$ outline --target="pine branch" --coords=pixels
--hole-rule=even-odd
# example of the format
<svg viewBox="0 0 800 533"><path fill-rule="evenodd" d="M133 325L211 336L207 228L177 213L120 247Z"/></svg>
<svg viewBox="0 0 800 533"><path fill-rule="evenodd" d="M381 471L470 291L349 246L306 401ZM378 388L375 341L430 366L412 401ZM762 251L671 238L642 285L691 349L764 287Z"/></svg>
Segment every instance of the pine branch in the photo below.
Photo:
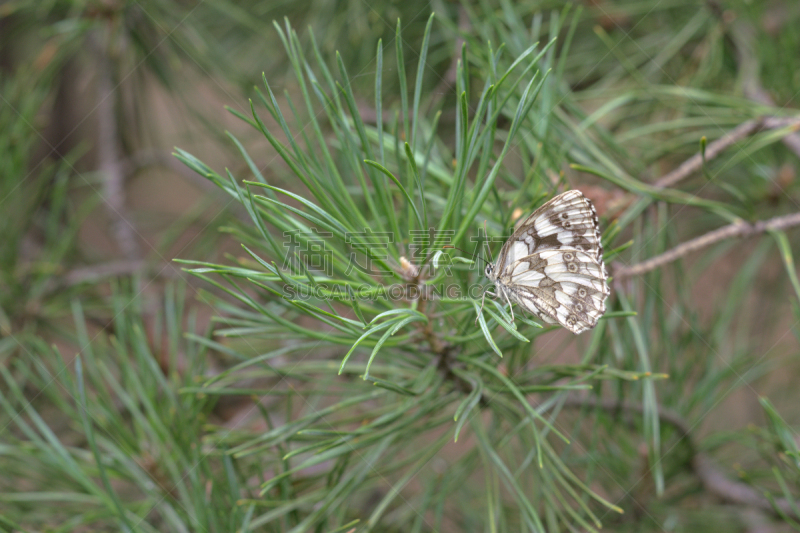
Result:
<svg viewBox="0 0 800 533"><path fill-rule="evenodd" d="M454 346L440 338L435 332L432 325L433 321L431 315L427 313L428 302L436 299L434 295L430 294L430 287L424 283L422 276L424 270L410 264L405 258L401 258L401 275L411 284L416 286L414 292L420 295L417 310L422 313L427 315L429 319L421 329L422 336L437 359L437 367L447 381L451 381L457 390L467 394L473 391L474 385L457 375L452 369L456 366L455 357L456 350ZM481 397L481 406L486 405L485 400Z"/></svg>
<svg viewBox="0 0 800 533"><path fill-rule="evenodd" d="M665 188L671 187L682 181L701 169L704 163L715 158L729 147L736 144L744 139L761 131L791 127L795 131L800 130L800 117L772 117L766 116L745 122L729 132L719 139L709 144L705 151L705 155L698 153L687 160L677 168L655 182L654 187ZM793 134L787 132L787 136Z"/></svg>
<svg viewBox="0 0 800 533"><path fill-rule="evenodd" d="M103 177L105 202L112 221L113 234L121 251L129 259L134 259L140 256L139 246L136 239L136 233L127 216L124 185L125 174L119 151L119 133L116 115L112 67L112 62L109 56L109 44L100 38L93 42L98 66L97 96L98 132L97 147L100 173Z"/></svg>
<svg viewBox="0 0 800 533"><path fill-rule="evenodd" d="M55 287L68 287L85 283L97 283L107 278L126 275L131 275L141 271L146 268L147 262L143 260L120 260L96 265L91 265L78 268L72 270L63 275L60 279L60 283L54 284Z"/></svg>
<svg viewBox="0 0 800 533"><path fill-rule="evenodd" d="M790 214L751 224L743 221L726 226L710 232L681 244L672 249L657 256L637 264L629 266L619 266L614 269L614 279L619 280L625 278L644 274L687 255L692 252L708 247L723 240L736 237L741 238L753 236L769 231L778 231L800 225L800 212Z"/></svg>

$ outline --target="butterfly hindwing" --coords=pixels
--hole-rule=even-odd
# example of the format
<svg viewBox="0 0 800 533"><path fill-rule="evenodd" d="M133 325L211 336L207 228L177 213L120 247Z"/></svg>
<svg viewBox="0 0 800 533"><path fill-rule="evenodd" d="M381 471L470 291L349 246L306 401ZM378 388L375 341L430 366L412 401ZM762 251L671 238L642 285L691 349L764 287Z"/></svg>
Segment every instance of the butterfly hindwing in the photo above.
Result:
<svg viewBox="0 0 800 533"><path fill-rule="evenodd" d="M596 325L597 321L605 312L605 302L608 292L605 272L601 264L591 255L582 251L571 249L543 251L520 259L514 263L511 276L500 280L515 300L527 309L541 317L546 321L557 322L575 333L579 333Z"/></svg>

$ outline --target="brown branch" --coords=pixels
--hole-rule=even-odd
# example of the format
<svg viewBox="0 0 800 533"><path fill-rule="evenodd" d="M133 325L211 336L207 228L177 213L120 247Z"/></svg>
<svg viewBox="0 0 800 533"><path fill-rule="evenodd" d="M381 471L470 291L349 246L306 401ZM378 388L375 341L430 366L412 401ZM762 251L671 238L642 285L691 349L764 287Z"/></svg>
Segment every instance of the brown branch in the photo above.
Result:
<svg viewBox="0 0 800 533"><path fill-rule="evenodd" d="M144 260L134 260L121 260L98 264L79 267L60 275L52 276L45 284L42 294L46 295L85 283L95 284L111 278L136 274L150 274L162 278L192 280L192 277L184 276L174 263L168 262L149 263Z"/></svg>
<svg viewBox="0 0 800 533"><path fill-rule="evenodd" d="M742 222L729 225L686 242L660 255L633 266L622 266L615 269L615 278L619 279L643 274L682 257L692 252L709 246L725 239L736 237L747 237L770 230L780 230L800 224L800 214L796 213L751 224ZM745 122L707 146L705 153L705 161L713 159L731 146L761 131L788 128L792 130L781 139L787 147L800 157L800 134L796 133L800 128L800 117L779 117L765 116ZM776 105L758 81L758 65L752 50L754 31L751 27L744 25L730 33L737 51L740 67L747 81L744 88L745 95L750 99L769 106ZM664 188L673 186L701 169L704 162L703 155L698 153L687 160L676 169L662 177L654 183L655 187Z"/></svg>
<svg viewBox="0 0 800 533"><path fill-rule="evenodd" d="M77 268L68 272L60 281L60 285L68 287L88 282L94 283L107 278L133 274L144 270L148 264L143 260L121 260L100 264Z"/></svg>
<svg viewBox="0 0 800 533"><path fill-rule="evenodd" d="M115 105L118 99L114 97L115 92L112 75L112 62L109 56L109 43L102 39L95 39L94 44L97 60L97 96L98 136L97 145L99 170L104 182L104 193L107 210L112 220L111 226L119 248L128 259L139 258L140 252L135 230L127 219L124 184L125 175L119 152L119 133Z"/></svg>
<svg viewBox="0 0 800 533"><path fill-rule="evenodd" d="M705 490L731 503L757 508L771 513L778 516L782 513L787 516L800 518L789 501L783 498L775 498L775 504L780 511L776 510L772 503L757 490L747 484L732 480L714 464L713 460L706 454L698 450L691 437L691 428L685 419L677 413L668 409L659 408L658 412L659 420L673 427L678 432L678 441L684 441L691 453L690 465ZM592 397L580 398L571 397L567 399L563 406L569 408L595 407L609 412L624 412L644 415L644 406L627 402L619 402L615 400L600 400Z"/></svg>
<svg viewBox="0 0 800 533"><path fill-rule="evenodd" d="M742 140L763 130L776 129L791 127L795 131L800 130L800 117L762 117L743 123L720 138L707 145L705 152L705 161L709 161L715 158L726 149ZM703 155L698 153L687 160L677 168L662 177L654 183L654 187L665 188L673 186L701 169L703 165ZM787 137L796 134L787 133Z"/></svg>
<svg viewBox="0 0 800 533"><path fill-rule="evenodd" d="M448 349L448 345L440 339L433 330L431 323L431 317L422 329L423 336L428 343L432 350L437 356L441 357L445 355ZM426 314L428 299L425 294L421 294L417 309L421 314ZM420 291L425 290L425 287L417 281L415 281Z"/></svg>
<svg viewBox="0 0 800 533"><path fill-rule="evenodd" d="M629 266L620 266L614 269L614 279L619 280L625 278L644 274L687 255L692 252L705 248L723 240L736 237L742 238L752 236L769 231L781 230L800 225L800 213L794 213L787 215L781 216L751 224L743 221L726 226L710 232L681 244L670 250L652 258L637 264Z"/></svg>
<svg viewBox="0 0 800 533"><path fill-rule="evenodd" d="M445 380L452 382L457 390L463 393L469 393L474 389L475 385L465 380L454 372L455 362L455 346L441 339L433 329L432 316L426 313L428 309L428 302L433 300L430 293L430 287L424 283L424 269L410 263L405 257L401 257L398 272L403 279L411 286L415 287L413 291L418 297L417 311L428 316L428 321L420 330L423 338L436 358L438 370L443 374ZM481 399L482 405L485 400Z"/></svg>
<svg viewBox="0 0 800 533"><path fill-rule="evenodd" d="M770 107L778 107L760 82L758 60L752 48L756 38L756 31L750 24L738 22L729 30L728 35L736 51L737 59L744 83L743 92L748 99ZM778 129L791 126L795 132L789 132L780 140L794 153L800 158L800 134L796 133L800 128L800 117L785 118L771 117L762 117L744 123L717 140L708 145L705 156L706 161L713 159L730 146L765 129ZM701 169L703 162L702 154L697 154L654 183L656 187L664 188L672 186ZM723 19L723 13L718 6L710 5L711 11Z"/></svg>

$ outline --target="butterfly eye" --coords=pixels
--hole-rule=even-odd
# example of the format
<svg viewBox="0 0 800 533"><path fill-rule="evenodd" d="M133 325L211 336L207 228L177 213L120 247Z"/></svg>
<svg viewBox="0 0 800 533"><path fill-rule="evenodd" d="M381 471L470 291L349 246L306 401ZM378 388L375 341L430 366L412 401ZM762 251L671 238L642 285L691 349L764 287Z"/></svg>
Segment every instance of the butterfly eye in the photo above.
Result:
<svg viewBox="0 0 800 533"><path fill-rule="evenodd" d="M488 264L485 269L485 274L488 278L491 275L492 271L492 265L490 264Z"/></svg>

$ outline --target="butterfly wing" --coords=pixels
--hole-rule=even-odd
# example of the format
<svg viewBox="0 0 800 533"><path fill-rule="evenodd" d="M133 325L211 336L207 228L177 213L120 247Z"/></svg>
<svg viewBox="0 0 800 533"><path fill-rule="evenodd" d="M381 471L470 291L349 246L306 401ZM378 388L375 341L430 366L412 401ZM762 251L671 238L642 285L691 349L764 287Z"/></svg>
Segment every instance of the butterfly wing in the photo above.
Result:
<svg viewBox="0 0 800 533"><path fill-rule="evenodd" d="M503 246L498 257L496 272L500 275L509 273L508 268L517 260L537 252L569 248L584 252L594 257L603 266L602 256L603 252L597 214L591 202L579 190L570 190L555 197L538 208L520 224Z"/></svg>
<svg viewBox="0 0 800 533"><path fill-rule="evenodd" d="M609 292L596 211L590 201L577 190L571 190L555 197L540 207L520 224L502 248L495 271L496 279L513 300L548 323L558 323L577 334L596 325L597 321L605 312L605 300Z"/></svg>
<svg viewBox="0 0 800 533"><path fill-rule="evenodd" d="M558 323L576 334L594 327L605 311L605 300L609 292L606 280L607 276L601 263L588 253L573 249L566 248L559 250L546 250L521 258L514 263L511 275L501 280L504 288L511 298L526 309L549 323Z"/></svg>

